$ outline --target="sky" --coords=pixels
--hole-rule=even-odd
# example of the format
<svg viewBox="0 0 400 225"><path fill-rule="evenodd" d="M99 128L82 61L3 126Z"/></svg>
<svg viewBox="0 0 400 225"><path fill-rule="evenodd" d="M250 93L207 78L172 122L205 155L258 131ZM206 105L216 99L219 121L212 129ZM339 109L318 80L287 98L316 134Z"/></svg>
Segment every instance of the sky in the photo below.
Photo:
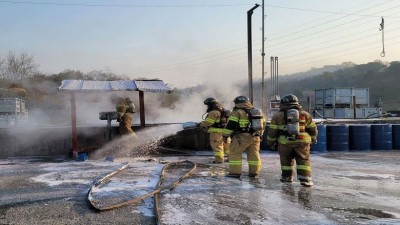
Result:
<svg viewBox="0 0 400 225"><path fill-rule="evenodd" d="M134 78L159 78L172 87L186 87L210 83L218 84L246 80L249 72L248 67L247 11L257 4L262 4L262 0L247 1L243 0L94 0L0 0L0 57L4 57L11 51L17 53L26 53L33 56L41 72L48 74L58 73L67 69L88 72L95 70L124 75ZM261 6L255 9L252 18L252 64L253 80L262 79L262 22L264 18L264 55L264 79L270 79L270 56L279 57L279 75L285 75L349 61L357 64L361 64L377 60L388 62L400 60L400 0L394 0L338 0L334 1L308 0L265 0L264 17ZM380 32L382 17L384 18L384 30ZM380 56L385 49L385 57Z"/></svg>

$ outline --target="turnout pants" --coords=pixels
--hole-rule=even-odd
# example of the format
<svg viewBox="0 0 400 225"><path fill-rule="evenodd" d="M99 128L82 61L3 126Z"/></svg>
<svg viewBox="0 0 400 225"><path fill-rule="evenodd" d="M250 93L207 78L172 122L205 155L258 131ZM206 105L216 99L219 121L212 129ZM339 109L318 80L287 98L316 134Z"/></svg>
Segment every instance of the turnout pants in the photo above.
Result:
<svg viewBox="0 0 400 225"><path fill-rule="evenodd" d="M282 178L289 178L293 177L294 171L294 162L296 162L297 178L301 181L311 181L311 173L310 150L310 144L300 143L302 144L282 144L278 143L278 150L280 157L281 168L282 174Z"/></svg>
<svg viewBox="0 0 400 225"><path fill-rule="evenodd" d="M261 168L261 160L259 152L260 148L260 137L256 136L253 136L249 133L241 133L239 134L235 134L232 139L232 142L230 146L229 161L229 174L236 175L241 175L242 171L242 154L245 150L247 154L247 159L249 170L249 175L259 175Z"/></svg>
<svg viewBox="0 0 400 225"><path fill-rule="evenodd" d="M214 161L218 163L220 163L224 162L224 155L228 155L229 153L229 147L230 143L224 143L222 133L210 133L210 144L212 149L214 153Z"/></svg>
<svg viewBox="0 0 400 225"><path fill-rule="evenodd" d="M132 134L134 134L134 130L133 132L131 125L132 123L132 113L125 113L121 118L121 122L119 124L119 130L121 135Z"/></svg>

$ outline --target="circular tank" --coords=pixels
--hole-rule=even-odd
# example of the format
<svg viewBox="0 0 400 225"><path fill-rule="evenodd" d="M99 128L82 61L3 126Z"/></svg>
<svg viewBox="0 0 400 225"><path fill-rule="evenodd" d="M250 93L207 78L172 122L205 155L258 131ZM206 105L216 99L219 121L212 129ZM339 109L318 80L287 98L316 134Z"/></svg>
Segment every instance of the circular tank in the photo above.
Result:
<svg viewBox="0 0 400 225"><path fill-rule="evenodd" d="M330 151L348 151L349 149L349 125L327 125L327 150Z"/></svg>
<svg viewBox="0 0 400 225"><path fill-rule="evenodd" d="M371 125L351 125L350 124L349 129L350 139L349 137L350 144L350 150L371 150Z"/></svg>
<svg viewBox="0 0 400 225"><path fill-rule="evenodd" d="M372 149L375 150L391 150L392 148L392 125L390 124L374 124L372 125L371 126L371 137Z"/></svg>
<svg viewBox="0 0 400 225"><path fill-rule="evenodd" d="M266 126L263 134L263 138L260 145L261 150L269 150L267 151L271 150L267 144L267 135L268 137L269 126Z"/></svg>
<svg viewBox="0 0 400 225"><path fill-rule="evenodd" d="M320 124L322 125L317 125L318 133L317 139L317 143L315 144L311 144L311 153L323 153L327 151L327 142L326 129L326 125Z"/></svg>
<svg viewBox="0 0 400 225"><path fill-rule="evenodd" d="M400 124L392 124L392 148L398 150L400 150Z"/></svg>

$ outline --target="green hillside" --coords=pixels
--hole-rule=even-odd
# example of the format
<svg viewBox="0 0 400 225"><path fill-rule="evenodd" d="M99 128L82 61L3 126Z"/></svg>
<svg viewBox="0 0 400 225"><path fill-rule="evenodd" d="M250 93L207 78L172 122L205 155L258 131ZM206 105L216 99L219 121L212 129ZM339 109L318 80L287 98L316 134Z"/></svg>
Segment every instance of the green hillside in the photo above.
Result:
<svg viewBox="0 0 400 225"><path fill-rule="evenodd" d="M332 72L323 72L322 74L306 77L298 77L294 75L290 76L284 76L280 77L280 94L282 95L290 93L297 95L299 98L304 100L306 98L305 93L319 89L332 88L347 88L351 87L356 88L369 88L370 96L370 103L372 107L375 100L382 99L385 111L400 110L400 96L396 93L399 93L400 81L400 62L396 61L386 64L379 61L378 61L365 64L345 68ZM267 81L265 87L269 87L270 84Z"/></svg>

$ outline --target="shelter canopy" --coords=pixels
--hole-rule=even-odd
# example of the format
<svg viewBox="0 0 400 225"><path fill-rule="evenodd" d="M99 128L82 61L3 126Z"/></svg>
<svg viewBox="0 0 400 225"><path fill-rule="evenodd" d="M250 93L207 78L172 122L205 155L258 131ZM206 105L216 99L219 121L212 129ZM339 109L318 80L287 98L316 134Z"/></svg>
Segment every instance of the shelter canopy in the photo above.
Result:
<svg viewBox="0 0 400 225"><path fill-rule="evenodd" d="M173 90L165 84L162 80L127 80L105 81L81 80L63 80L60 87L58 89L61 91L80 92L103 91L132 91L155 92L165 92L169 93Z"/></svg>

